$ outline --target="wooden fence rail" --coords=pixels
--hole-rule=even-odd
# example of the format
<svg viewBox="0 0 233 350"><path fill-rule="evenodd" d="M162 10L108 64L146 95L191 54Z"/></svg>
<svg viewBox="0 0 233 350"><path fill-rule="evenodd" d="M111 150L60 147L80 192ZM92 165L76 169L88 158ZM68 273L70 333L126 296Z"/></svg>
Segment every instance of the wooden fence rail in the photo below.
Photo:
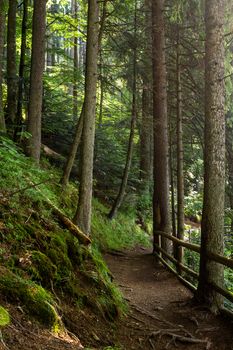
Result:
<svg viewBox="0 0 233 350"><path fill-rule="evenodd" d="M158 250L155 254L160 261L173 273L178 277L178 279L194 292L196 288L193 284L186 280L183 276L173 268L161 257L159 253L160 253L174 264L178 269L178 271L182 270L197 280L199 278L199 274L188 267L184 265L164 250L159 245L155 244L155 248ZM160 231L156 231L157 235L164 237L174 242L177 246L181 246L195 252L199 254L201 253L201 246L187 242L186 242L164 232ZM216 262L223 265L228 268L233 269L233 259L228 258L212 252L207 252L207 258L212 261ZM215 284L211 284L212 288L217 292L233 303L233 294L227 290L222 288Z"/></svg>

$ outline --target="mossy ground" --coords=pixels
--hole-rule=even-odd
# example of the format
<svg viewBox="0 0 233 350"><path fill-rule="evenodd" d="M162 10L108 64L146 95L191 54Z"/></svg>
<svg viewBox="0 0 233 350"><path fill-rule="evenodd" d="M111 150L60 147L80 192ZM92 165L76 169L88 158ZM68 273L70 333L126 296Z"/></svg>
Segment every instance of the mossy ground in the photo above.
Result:
<svg viewBox="0 0 233 350"><path fill-rule="evenodd" d="M63 194L59 182L60 174L58 170L51 167L46 161L42 161L42 167L38 168L32 161L27 158L7 138L0 138L1 157L0 162L0 260L1 267L0 274L0 293L5 299L19 303L28 314L56 331L63 326L61 320L63 300L67 300L78 309L87 308L107 320L114 320L125 313L126 305L119 291L112 281L109 271L100 253L99 248L117 249L131 246L138 242L148 243L148 238L135 224L133 220L126 221L121 213L119 219L109 222L106 218L106 208L95 199L94 203L93 226L93 243L91 247L85 247L68 231L61 224L44 203L44 195L48 198L65 213L68 217L72 217L77 201L77 189L71 184Z"/></svg>

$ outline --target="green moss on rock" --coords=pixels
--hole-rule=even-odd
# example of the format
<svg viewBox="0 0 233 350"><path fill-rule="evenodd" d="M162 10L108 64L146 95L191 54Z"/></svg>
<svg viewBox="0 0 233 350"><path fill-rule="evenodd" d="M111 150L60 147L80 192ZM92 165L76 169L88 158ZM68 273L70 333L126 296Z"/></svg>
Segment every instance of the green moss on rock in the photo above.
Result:
<svg viewBox="0 0 233 350"><path fill-rule="evenodd" d="M5 268L0 267L0 290L10 299L14 301L18 299L24 306L26 310L29 314L37 319L44 324L53 328L56 328L59 323L60 325L60 318L56 310L56 304L52 297L52 295L43 288L35 283L20 277Z"/></svg>

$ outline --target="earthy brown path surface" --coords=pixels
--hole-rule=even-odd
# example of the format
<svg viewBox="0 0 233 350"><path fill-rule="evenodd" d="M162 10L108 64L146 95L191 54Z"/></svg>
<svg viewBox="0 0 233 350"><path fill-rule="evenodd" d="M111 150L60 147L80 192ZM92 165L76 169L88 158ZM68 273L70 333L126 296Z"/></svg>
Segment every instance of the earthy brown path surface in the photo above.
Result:
<svg viewBox="0 0 233 350"><path fill-rule="evenodd" d="M163 349L185 349L200 350L204 349L229 350L233 349L233 325L232 321L211 315L208 311L202 308L195 307L192 302L192 295L173 275L160 265L156 264L153 256L148 251L141 249L132 252L107 254L106 260L115 280L120 286L131 307L130 314L124 322L119 327L117 331L116 337L125 350L136 349L152 350Z"/></svg>

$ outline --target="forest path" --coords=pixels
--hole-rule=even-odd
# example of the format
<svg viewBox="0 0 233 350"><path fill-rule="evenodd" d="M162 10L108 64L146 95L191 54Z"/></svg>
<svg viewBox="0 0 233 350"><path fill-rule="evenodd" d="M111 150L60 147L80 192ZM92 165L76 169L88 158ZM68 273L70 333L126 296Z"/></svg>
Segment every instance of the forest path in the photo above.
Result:
<svg viewBox="0 0 233 350"><path fill-rule="evenodd" d="M113 275L115 281L120 287L130 306L130 311L129 315L119 326L116 332L116 337L123 348L127 350L134 349L154 350L163 349L185 349L200 350L204 349L229 350L233 350L233 322L222 318L211 315L207 310L193 306L191 301L192 297L192 293L185 288L174 276L161 265L156 263L150 251L139 248L137 250L120 253L109 253L105 255L106 261ZM188 337L190 342L186 341Z"/></svg>

